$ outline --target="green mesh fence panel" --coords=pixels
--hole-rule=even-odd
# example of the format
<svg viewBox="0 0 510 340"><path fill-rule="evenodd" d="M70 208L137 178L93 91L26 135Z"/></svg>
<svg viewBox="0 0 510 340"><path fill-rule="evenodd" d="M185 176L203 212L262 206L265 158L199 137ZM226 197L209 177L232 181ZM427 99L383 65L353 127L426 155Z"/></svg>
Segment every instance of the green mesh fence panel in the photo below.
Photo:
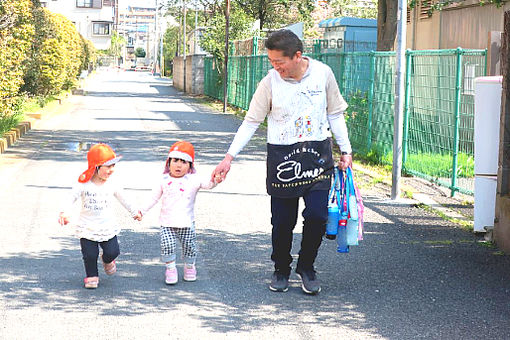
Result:
<svg viewBox="0 0 510 340"><path fill-rule="evenodd" d="M217 66L216 60L212 57L206 57L204 60L204 94L211 97L219 100L223 100L223 79Z"/></svg>
<svg viewBox="0 0 510 340"><path fill-rule="evenodd" d="M458 50L428 51L409 51L408 61L409 82L406 90L411 92L408 96L407 122L404 139L405 148L403 164L406 171L436 181L440 184L450 187L453 191L461 191L467 193L472 193L474 189L474 135L474 78L485 74L485 51Z"/></svg>
<svg viewBox="0 0 510 340"><path fill-rule="evenodd" d="M406 100L404 116L403 157L403 168L409 173L429 179L451 188L452 192L459 191L472 194L474 187L473 133L474 115L474 78L484 75L486 50L451 50L423 51L408 51L406 67ZM310 53L311 57L326 63L333 70L342 94L349 104L346 117L351 142L354 150L385 164L392 164L393 137L395 52L373 52L350 52ZM266 55L229 57L228 103L246 110L258 84L271 67ZM212 58L205 58L204 94L223 101L223 86L221 70Z"/></svg>

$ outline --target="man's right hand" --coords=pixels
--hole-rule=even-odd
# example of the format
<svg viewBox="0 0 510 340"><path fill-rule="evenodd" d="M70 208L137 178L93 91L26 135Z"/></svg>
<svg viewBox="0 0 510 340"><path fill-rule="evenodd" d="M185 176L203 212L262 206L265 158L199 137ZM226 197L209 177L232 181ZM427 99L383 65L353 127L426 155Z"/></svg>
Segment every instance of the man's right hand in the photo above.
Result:
<svg viewBox="0 0 510 340"><path fill-rule="evenodd" d="M225 180L226 176L230 169L233 158L230 154L226 154L224 159L219 163L213 172L211 176L211 180L217 182L215 183L220 183Z"/></svg>

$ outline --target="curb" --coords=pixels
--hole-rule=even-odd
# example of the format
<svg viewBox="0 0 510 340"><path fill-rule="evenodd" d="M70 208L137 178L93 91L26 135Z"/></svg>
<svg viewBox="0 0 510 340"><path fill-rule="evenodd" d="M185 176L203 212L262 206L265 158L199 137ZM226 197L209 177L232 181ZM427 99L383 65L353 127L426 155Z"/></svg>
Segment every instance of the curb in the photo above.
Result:
<svg viewBox="0 0 510 340"><path fill-rule="evenodd" d="M400 188L401 193L409 192L412 196L411 200L427 207L443 218L457 224L464 225L468 224L472 226L473 222L473 219L467 217L435 201L431 195L421 192L410 185L401 183ZM380 177L378 174L356 163L357 164L353 164L353 169L357 170L366 175L373 178ZM382 183L391 188L392 182L385 179Z"/></svg>
<svg viewBox="0 0 510 340"><path fill-rule="evenodd" d="M39 121L46 117L52 116L56 114L64 112L69 104L69 100L72 96L72 93L67 93L64 98L60 98L56 100L52 107L43 108L37 112L25 114L25 120L21 122L16 126L10 130L5 133L3 137L0 137L0 154L6 153L4 152L15 143L24 135L32 129L38 125Z"/></svg>

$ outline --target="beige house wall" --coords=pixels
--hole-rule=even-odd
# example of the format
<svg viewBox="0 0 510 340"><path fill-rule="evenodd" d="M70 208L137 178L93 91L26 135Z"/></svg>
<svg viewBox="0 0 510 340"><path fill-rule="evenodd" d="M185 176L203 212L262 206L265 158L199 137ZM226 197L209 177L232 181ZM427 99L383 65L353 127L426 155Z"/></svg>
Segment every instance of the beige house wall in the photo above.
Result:
<svg viewBox="0 0 510 340"><path fill-rule="evenodd" d="M469 0L459 5L453 5L441 11L434 11L431 17L424 18L420 18L420 7L413 9L409 14L410 21L407 25L407 48L419 50L430 49L453 49L459 47L470 49L483 49L487 48L489 31L503 31L503 16L505 11L510 9L510 2L499 8L493 4L480 6L478 0Z"/></svg>

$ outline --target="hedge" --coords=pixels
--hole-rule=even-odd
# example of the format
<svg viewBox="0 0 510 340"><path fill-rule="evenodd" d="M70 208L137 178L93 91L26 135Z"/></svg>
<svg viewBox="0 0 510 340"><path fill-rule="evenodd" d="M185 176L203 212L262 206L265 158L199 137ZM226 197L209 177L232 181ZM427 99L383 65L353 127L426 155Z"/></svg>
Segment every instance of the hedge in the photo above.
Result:
<svg viewBox="0 0 510 340"><path fill-rule="evenodd" d="M96 51L92 43L81 36L72 22L60 14L55 14L42 7L38 0L0 0L0 123L5 118L14 115L18 112L22 98L34 96L45 97L56 94L73 87L82 69L88 69L89 65L95 63Z"/></svg>
<svg viewBox="0 0 510 340"><path fill-rule="evenodd" d="M0 117L12 115L16 113L18 92L23 83L23 78L27 63L28 54L33 38L35 29L32 17L33 5L31 0L4 0L0 2Z"/></svg>

